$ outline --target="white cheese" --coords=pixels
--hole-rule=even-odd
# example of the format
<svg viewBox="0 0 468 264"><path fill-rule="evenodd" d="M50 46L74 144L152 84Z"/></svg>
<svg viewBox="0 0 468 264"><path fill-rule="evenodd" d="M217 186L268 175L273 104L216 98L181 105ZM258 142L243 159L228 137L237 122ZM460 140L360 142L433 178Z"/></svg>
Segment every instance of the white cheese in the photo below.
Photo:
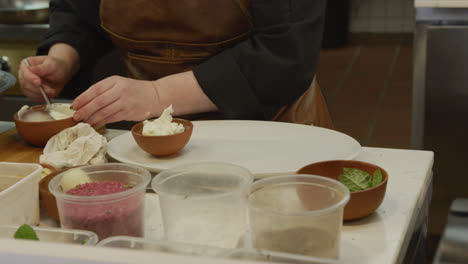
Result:
<svg viewBox="0 0 468 264"><path fill-rule="evenodd" d="M51 108L49 110L49 114L56 120L65 119L73 116L76 110L70 109L71 104L69 104L53 103L55 104L51 104Z"/></svg>
<svg viewBox="0 0 468 264"><path fill-rule="evenodd" d="M32 108L27 105L25 105L18 111L18 115L21 120L36 122L56 120L65 119L73 116L76 110L70 109L71 104L58 103L54 103L50 105L49 111L35 111L30 109Z"/></svg>
<svg viewBox="0 0 468 264"><path fill-rule="evenodd" d="M146 120L143 123L143 129L142 134L146 136L160 136L171 135L181 133L185 130L183 125L178 123L172 122L172 117L173 109L171 104L169 107L165 109L160 117L152 121Z"/></svg>
<svg viewBox="0 0 468 264"><path fill-rule="evenodd" d="M69 190L72 189L81 184L85 184L86 183L91 182L91 180L87 173L81 169L77 168L73 169L71 169L66 172L63 176L60 182L60 186L61 186L63 192L65 193Z"/></svg>

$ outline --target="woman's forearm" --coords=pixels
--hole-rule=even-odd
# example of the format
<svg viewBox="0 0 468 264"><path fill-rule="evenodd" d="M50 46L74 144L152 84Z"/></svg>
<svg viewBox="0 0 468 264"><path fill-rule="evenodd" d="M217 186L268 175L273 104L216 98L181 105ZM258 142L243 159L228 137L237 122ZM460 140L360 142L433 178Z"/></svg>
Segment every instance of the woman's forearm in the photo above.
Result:
<svg viewBox="0 0 468 264"><path fill-rule="evenodd" d="M165 108L172 104L174 111L174 115L182 115L207 112L212 112L218 110L217 106L213 103L203 91L197 81L192 71L188 71L164 77L158 80L154 81L159 100L158 109L155 111L159 116Z"/></svg>
<svg viewBox="0 0 468 264"><path fill-rule="evenodd" d="M57 43L50 47L48 55L56 58L60 60L65 68L64 71L67 75L67 79L70 80L80 68L80 58L78 52L71 46L67 44L63 43Z"/></svg>

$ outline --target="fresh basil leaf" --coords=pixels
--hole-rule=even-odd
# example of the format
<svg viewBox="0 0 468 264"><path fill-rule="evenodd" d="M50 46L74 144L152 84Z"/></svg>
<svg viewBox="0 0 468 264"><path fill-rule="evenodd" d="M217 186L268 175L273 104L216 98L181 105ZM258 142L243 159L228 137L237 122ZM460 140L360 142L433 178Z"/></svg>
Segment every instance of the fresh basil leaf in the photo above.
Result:
<svg viewBox="0 0 468 264"><path fill-rule="evenodd" d="M374 187L380 184L381 182L382 184L383 179L383 175L380 169L377 169L373 174L372 187Z"/></svg>
<svg viewBox="0 0 468 264"><path fill-rule="evenodd" d="M346 186L348 187L351 192L353 192L363 190L371 187L371 175L366 172L358 169L350 168L343 168L343 174L339 175L338 179L341 182Z"/></svg>
<svg viewBox="0 0 468 264"><path fill-rule="evenodd" d="M26 224L24 224L18 228L15 233L14 236L15 239L22 239L35 240L39 240L36 233L32 227Z"/></svg>

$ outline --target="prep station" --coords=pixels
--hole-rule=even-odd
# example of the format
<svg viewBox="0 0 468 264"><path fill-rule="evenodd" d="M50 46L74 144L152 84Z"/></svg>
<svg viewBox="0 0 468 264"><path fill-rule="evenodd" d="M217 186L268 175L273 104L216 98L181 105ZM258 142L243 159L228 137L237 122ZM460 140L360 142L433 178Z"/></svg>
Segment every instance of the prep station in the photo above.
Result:
<svg viewBox="0 0 468 264"><path fill-rule="evenodd" d="M370 263L419 263L420 258L424 258L427 212L430 199L430 190L432 175L433 153L426 151L386 149L364 147L356 159L375 164L387 170L389 177L387 189L384 201L375 213L363 219L344 223L342 231L340 254L340 263ZM163 262L190 263L221 263L220 259L212 259L196 257L177 256L159 252L140 252L83 246L63 245L47 243L37 243L25 241L0 240L0 257L10 263L23 263L34 259L34 263L58 263L57 257L63 263L93 263L97 261L107 263L147 263L156 259ZM13 128L0 133L0 148L5 151L0 152L0 162L30 162L37 163L42 149L29 146L18 136L17 131ZM154 219L158 209L154 194L147 194L147 220ZM109 139L128 131L108 129L105 135ZM145 229L154 231L159 222L155 220L145 222ZM153 232L147 231L145 235L149 238L157 238ZM49 219L43 218L41 222L45 225L51 225ZM226 264L231 262L226 259L222 259Z"/></svg>
<svg viewBox="0 0 468 264"><path fill-rule="evenodd" d="M389 179L384 201L375 213L362 219L350 222L345 222L342 228L339 263L371 264L376 263L418 263L427 256L425 245L427 225L427 215L431 196L432 170L435 155L430 151L404 150L364 147L355 159L379 165L387 170ZM235 260L203 257L193 257L157 252L86 246L66 245L58 243L37 242L0 239L0 259L6 263L148 263L152 262L191 263L241 263ZM34 54L34 48L40 37L47 29L47 23L30 24L0 25L0 49L2 60L2 69L16 73L20 59ZM1 121L0 126L0 162L19 162L38 163L42 149L30 146L21 139L11 121ZM160 232L158 219L159 211L156 194L148 193L146 198L147 206L145 213L145 238L157 239ZM13 114L23 105L29 102L19 94L18 85L2 98L0 120L10 120ZM108 140L128 131L108 129L105 135ZM58 225L42 213L41 225L48 226ZM1 5L11 1L0 1Z"/></svg>

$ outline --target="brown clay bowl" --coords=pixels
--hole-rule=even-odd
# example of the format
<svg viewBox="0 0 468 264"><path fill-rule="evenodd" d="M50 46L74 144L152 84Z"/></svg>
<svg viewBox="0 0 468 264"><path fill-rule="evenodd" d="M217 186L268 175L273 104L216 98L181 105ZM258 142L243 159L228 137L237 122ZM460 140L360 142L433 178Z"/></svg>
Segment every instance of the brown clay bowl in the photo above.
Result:
<svg viewBox="0 0 468 264"><path fill-rule="evenodd" d="M187 120L183 119L174 118L173 121L174 122L184 125L185 130L184 132L172 135L162 136L146 136L142 135L143 122L138 123L133 126L131 130L134 138L138 146L146 152L154 156L162 157L171 155L176 153L182 149L188 142L191 136L193 129L193 123Z"/></svg>
<svg viewBox="0 0 468 264"><path fill-rule="evenodd" d="M75 126L78 123L74 121L72 117L64 119L59 120L43 121L28 121L20 120L16 112L13 117L16 127L16 129L20 136L27 142L33 145L41 147L45 146L49 139L64 129ZM46 105L31 106L32 110L39 111L44 111Z"/></svg>
<svg viewBox="0 0 468 264"><path fill-rule="evenodd" d="M40 199L45 210L49 216L58 221L59 221L59 217L58 210L55 197L49 190L48 186L50 181L57 175L71 168L67 168L63 169L54 171L46 176L40 180L39 185L39 191Z"/></svg>
<svg viewBox="0 0 468 264"><path fill-rule="evenodd" d="M41 174L41 178L44 172L44 169L49 169L50 172L48 172L50 173L44 176L44 177L52 173L56 172L55 166L54 168L53 166L48 164L40 163L39 166L40 164L43 168L43 172Z"/></svg>
<svg viewBox="0 0 468 264"><path fill-rule="evenodd" d="M388 173L382 168L376 165L360 161L350 160L329 160L331 161L326 161L309 164L303 167L296 172L299 174L309 174L323 176L338 180L338 176L343 173L343 168L354 168L362 170L372 175L376 169L380 169L383 175L383 179L382 183L374 187L365 190L353 192L350 193L350 199L344 209L343 220L354 220L362 218L371 214L379 207L383 200L385 195L388 179Z"/></svg>

